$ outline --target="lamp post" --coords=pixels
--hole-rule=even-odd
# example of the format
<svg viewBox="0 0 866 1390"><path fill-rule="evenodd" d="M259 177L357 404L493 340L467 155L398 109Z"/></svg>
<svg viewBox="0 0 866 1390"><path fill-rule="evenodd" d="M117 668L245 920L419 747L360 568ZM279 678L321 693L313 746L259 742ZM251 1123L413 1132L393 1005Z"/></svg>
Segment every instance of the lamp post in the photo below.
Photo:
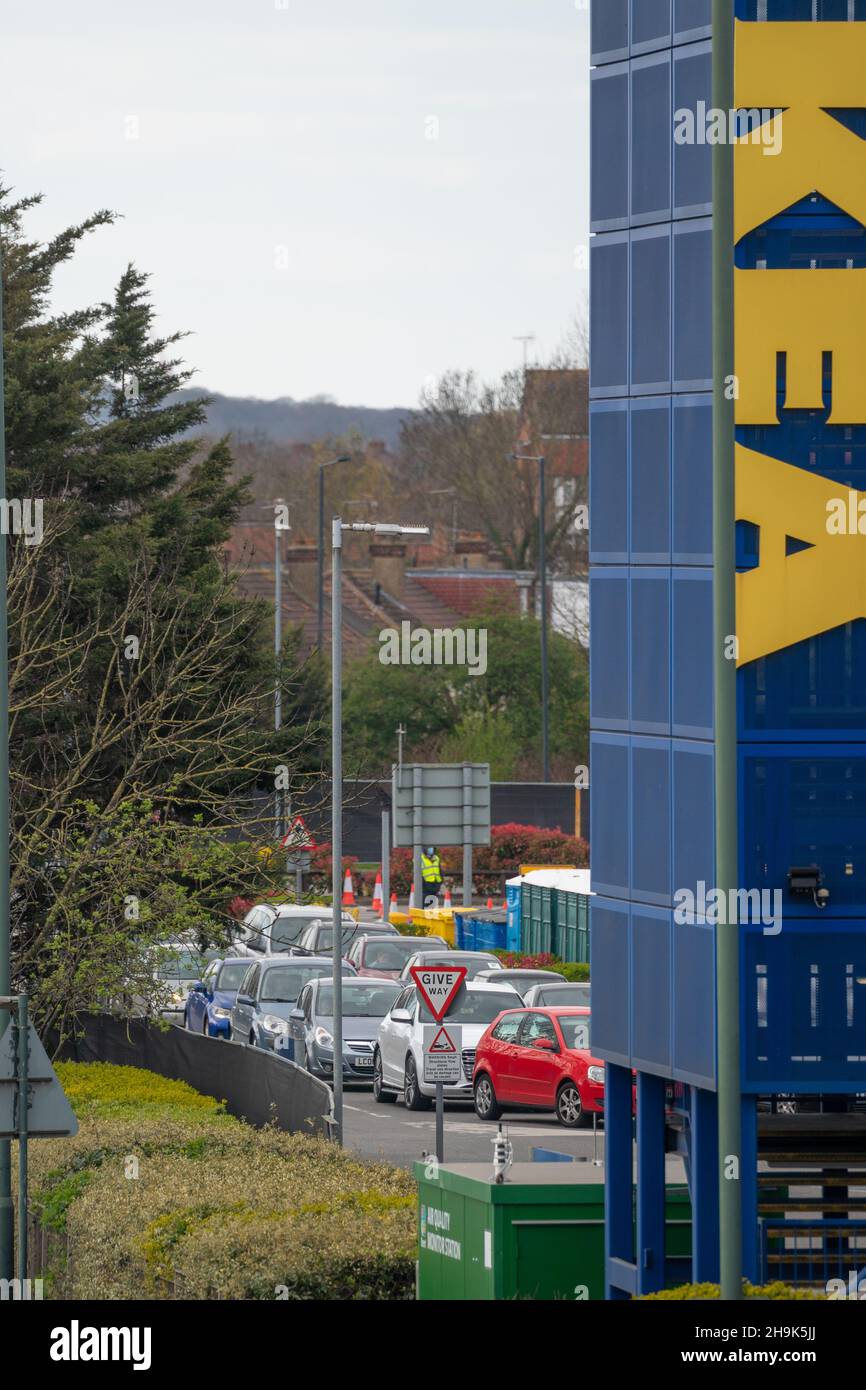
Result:
<svg viewBox="0 0 866 1390"><path fill-rule="evenodd" d="M510 454L512 461L532 462L538 464L539 476L539 511L538 560L541 591L541 654L542 740L543 780L546 784L550 780L549 737L549 690L548 667L548 617L545 520L546 514L546 457L520 454Z"/></svg>
<svg viewBox="0 0 866 1390"><path fill-rule="evenodd" d="M0 538L0 996L9 996L11 991L10 897L9 882L9 840L10 824L9 799L8 680L7 614L6 605L6 550L5 539ZM11 1191L11 1140L0 1138L0 1279L13 1278L13 1207ZM2 275L0 275L0 496L5 497L5 427L4 404ZM4 1032L8 1022L5 1011L0 1011L0 1035Z"/></svg>
<svg viewBox="0 0 866 1390"><path fill-rule="evenodd" d="M332 892L333 963L332 968L333 1008L333 1060L334 1138L340 1146L343 1141L342 1014L342 673L342 601L341 588L343 531L362 532L395 536L428 536L429 528L386 523L345 523L340 516L332 518Z"/></svg>
<svg viewBox="0 0 866 1390"><path fill-rule="evenodd" d="M324 560L325 538L324 507L324 472L326 468L351 461L351 455L342 455L335 458L318 464L318 513L317 580L317 649L321 653L323 642L324 606Z"/></svg>

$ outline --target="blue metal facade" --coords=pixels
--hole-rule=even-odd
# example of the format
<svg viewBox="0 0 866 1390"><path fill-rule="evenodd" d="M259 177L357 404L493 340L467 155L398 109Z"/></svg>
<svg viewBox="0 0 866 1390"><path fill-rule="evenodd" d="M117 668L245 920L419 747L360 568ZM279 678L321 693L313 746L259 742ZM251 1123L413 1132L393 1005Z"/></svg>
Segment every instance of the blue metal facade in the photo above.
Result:
<svg viewBox="0 0 866 1390"><path fill-rule="evenodd" d="M712 637L711 146L674 144L673 112L711 102L711 0L594 0L592 14L590 505L592 868L591 949L595 1049L607 1062L608 1281L613 1298L661 1287L665 1252L652 1213L663 1208L663 1078L687 1083L694 1229L693 1278L717 1278L718 1244L715 1084L715 930L699 919L678 926L671 911L674 891L714 883ZM738 674L738 797L740 884L783 893L783 929L775 935L756 923L741 927L744 1272L758 1277L756 1096L776 1092L849 1094L866 1088L866 623L859 619L752 662ZM866 266L866 229L816 194L746 236L735 251L740 269ZM866 426L827 426L832 377L825 357L825 410L784 412L784 358L779 363L779 425L737 430L738 443L849 487L866 490ZM737 0L737 19L756 22L866 21L866 0ZM786 891L791 867L819 864L831 899L825 909ZM630 1067L637 1071L637 1229L622 1212L631 1210L632 1134ZM736 563L743 570L760 562L760 537L739 525ZM831 112L866 139L866 111Z"/></svg>

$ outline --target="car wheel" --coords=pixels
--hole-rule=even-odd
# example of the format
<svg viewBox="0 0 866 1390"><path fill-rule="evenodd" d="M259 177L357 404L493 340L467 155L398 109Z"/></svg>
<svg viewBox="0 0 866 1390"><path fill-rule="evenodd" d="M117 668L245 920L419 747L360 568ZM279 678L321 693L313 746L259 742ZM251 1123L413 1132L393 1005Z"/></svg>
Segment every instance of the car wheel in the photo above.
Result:
<svg viewBox="0 0 866 1390"><path fill-rule="evenodd" d="M430 1099L422 1094L419 1087L416 1064L411 1052L406 1059L404 1085L404 1101L406 1109L413 1111L421 1111L430 1109Z"/></svg>
<svg viewBox="0 0 866 1390"><path fill-rule="evenodd" d="M378 1048L374 1055L373 1082L373 1097L375 1102L379 1104L392 1104L396 1102L397 1096L396 1092L385 1089L384 1085L381 1055Z"/></svg>
<svg viewBox="0 0 866 1390"><path fill-rule="evenodd" d="M483 1121L496 1121L502 1116L502 1108L497 1100L491 1078L485 1073L481 1073L476 1079L473 1090L473 1095L476 1114Z"/></svg>
<svg viewBox="0 0 866 1390"><path fill-rule="evenodd" d="M573 1081L565 1081L557 1093L556 1102L556 1116L560 1124L569 1128L585 1127L588 1122L588 1117L584 1111L578 1087Z"/></svg>

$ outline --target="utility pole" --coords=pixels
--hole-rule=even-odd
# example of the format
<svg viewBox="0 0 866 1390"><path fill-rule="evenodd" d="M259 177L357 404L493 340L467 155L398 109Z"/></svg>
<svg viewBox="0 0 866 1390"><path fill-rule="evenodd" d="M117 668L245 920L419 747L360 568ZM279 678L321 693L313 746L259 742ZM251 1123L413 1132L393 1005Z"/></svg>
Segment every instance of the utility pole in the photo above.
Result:
<svg viewBox="0 0 866 1390"><path fill-rule="evenodd" d="M713 329L713 484L716 885L730 903L738 884L736 739L736 667L726 648L736 629L735 597L734 404L726 387L734 375L734 295L733 144L715 144L712 153L713 211L712 279ZM740 924L736 921L716 927L720 1278L722 1299L736 1301L742 1299L742 1162L739 993ZM712 99L715 109L732 110L734 103L734 29L733 0L713 0Z"/></svg>
<svg viewBox="0 0 866 1390"><path fill-rule="evenodd" d="M281 727L281 674L282 620L282 570L280 509L284 504L283 499L277 498L274 504L274 605L275 612L274 625L274 645L276 674L275 681L274 708L274 728L277 733ZM284 817L285 789L276 788L275 793L275 828L277 845L284 835Z"/></svg>
<svg viewBox="0 0 866 1390"><path fill-rule="evenodd" d="M323 645L324 599L324 564L325 530L324 477L324 470L337 464L347 463L351 461L351 455L342 455L336 458L318 464L318 533L317 556L317 650L321 653Z"/></svg>
<svg viewBox="0 0 866 1390"><path fill-rule="evenodd" d="M11 995L11 964L9 854L10 826L9 787L7 596L6 575L6 540L0 536L0 997ZM11 1190L11 1141L3 1138L0 1142L0 1278L13 1279L13 1208ZM5 454L5 394L4 390L2 256L0 259L0 497L6 497ZM0 1036L4 1033L9 1021L4 1010L0 1010Z"/></svg>
<svg viewBox="0 0 866 1390"><path fill-rule="evenodd" d="M332 519L332 848L332 916L333 938L332 968L333 1010L333 1056L334 1138L340 1146L343 1142L343 1083L342 1068L343 1046L342 1013L342 666L342 531L362 532L393 536L428 536L430 528L406 526L389 523L344 523L338 515Z"/></svg>

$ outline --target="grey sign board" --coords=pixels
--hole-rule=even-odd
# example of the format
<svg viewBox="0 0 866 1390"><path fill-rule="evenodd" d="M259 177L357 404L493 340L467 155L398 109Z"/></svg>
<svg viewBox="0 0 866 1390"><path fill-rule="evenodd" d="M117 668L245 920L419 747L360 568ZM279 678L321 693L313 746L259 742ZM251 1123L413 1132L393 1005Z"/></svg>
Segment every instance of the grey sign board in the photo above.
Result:
<svg viewBox="0 0 866 1390"><path fill-rule="evenodd" d="M78 1132L78 1123L48 1056L32 1024L28 1023L28 1088L30 1100L28 1107L28 1138L72 1136ZM8 1024L0 1044L0 1138L16 1137L18 1133L16 1106L19 1085L14 1035L16 1030Z"/></svg>
<svg viewBox="0 0 866 1390"><path fill-rule="evenodd" d="M412 847L419 844L448 845L490 845L491 808L489 763L435 764L404 764L392 768L392 794L394 847Z"/></svg>

